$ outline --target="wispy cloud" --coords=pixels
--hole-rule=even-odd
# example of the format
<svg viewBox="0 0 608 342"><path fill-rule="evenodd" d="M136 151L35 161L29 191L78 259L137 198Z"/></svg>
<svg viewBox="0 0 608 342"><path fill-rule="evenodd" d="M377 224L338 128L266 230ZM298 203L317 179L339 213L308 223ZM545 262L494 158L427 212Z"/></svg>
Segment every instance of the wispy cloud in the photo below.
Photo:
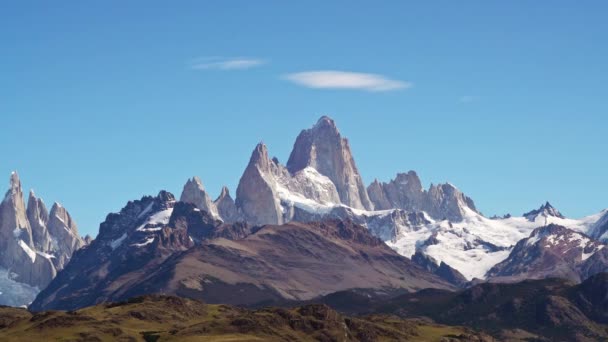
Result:
<svg viewBox="0 0 608 342"><path fill-rule="evenodd" d="M310 71L287 74L283 76L283 78L296 84L310 88L323 89L355 89L376 92L397 90L410 88L412 85L411 83L390 79L382 75L376 74L329 70L320 70L316 71Z"/></svg>
<svg viewBox="0 0 608 342"><path fill-rule="evenodd" d="M247 58L241 58L243 57L235 58L209 57L195 59L191 64L190 67L195 70L242 70L257 67L266 63L263 59Z"/></svg>

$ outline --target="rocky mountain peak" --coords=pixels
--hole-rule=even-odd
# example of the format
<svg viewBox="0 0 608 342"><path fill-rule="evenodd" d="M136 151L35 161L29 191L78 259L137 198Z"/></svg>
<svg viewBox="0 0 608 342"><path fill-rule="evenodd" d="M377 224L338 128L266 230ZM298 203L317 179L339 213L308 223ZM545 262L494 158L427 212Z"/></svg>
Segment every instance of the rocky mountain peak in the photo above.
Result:
<svg viewBox="0 0 608 342"><path fill-rule="evenodd" d="M283 217L280 205L278 193L273 178L273 172L278 172L279 166L269 159L266 145L260 142L253 151L248 165L243 174L239 182L236 193L236 206L239 210L239 214L242 214L244 220L253 224L266 224L271 223L278 224L282 223Z"/></svg>
<svg viewBox="0 0 608 342"><path fill-rule="evenodd" d="M45 252L51 251L52 246L50 236L47 229L47 225L49 218L49 213L42 199L36 197L34 191L30 190L26 211L28 220L31 226L34 245L36 249Z"/></svg>
<svg viewBox="0 0 608 342"><path fill-rule="evenodd" d="M14 172L11 172L10 181L10 189L12 190L21 191L21 184L20 179L17 172L16 171L12 171Z"/></svg>
<svg viewBox="0 0 608 342"><path fill-rule="evenodd" d="M51 248L51 250L55 257L53 261L57 269L59 270L63 269L75 251L85 245L84 240L80 237L76 223L66 209L60 204L60 203L55 202L50 211L47 226L48 233L54 238Z"/></svg>
<svg viewBox="0 0 608 342"><path fill-rule="evenodd" d="M219 215L224 222L232 223L239 220L238 210L233 199L230 194L229 189L225 186L223 186L220 194L214 202L217 209Z"/></svg>
<svg viewBox="0 0 608 342"><path fill-rule="evenodd" d="M334 120L329 117L325 115L318 119L317 123L313 126L312 131L317 134L329 134L337 137L341 136L338 130Z"/></svg>
<svg viewBox="0 0 608 342"><path fill-rule="evenodd" d="M263 142L259 142L256 146L254 150L251 155L249 165L255 165L259 167L263 170L269 170L271 161L269 157L267 146Z"/></svg>
<svg viewBox="0 0 608 342"><path fill-rule="evenodd" d="M562 214L547 201L546 203L542 205L539 209L533 210L524 214L523 216L527 218L527 219L531 221L535 221L538 217L550 217L565 218Z"/></svg>
<svg viewBox="0 0 608 342"><path fill-rule="evenodd" d="M157 196L158 199L161 204L166 208L171 208L176 201L176 200L175 196L171 193L167 191L163 190L161 190Z"/></svg>
<svg viewBox="0 0 608 342"><path fill-rule="evenodd" d="M462 220L466 213L465 210L469 209L474 212L478 212L472 199L463 194L460 190L450 183L443 183L445 184L432 185L430 186L427 197L428 201L426 211L433 217L441 219L441 215L445 219L457 222Z"/></svg>
<svg viewBox="0 0 608 342"><path fill-rule="evenodd" d="M195 176L193 178L189 179L184 186L180 199L181 202L190 203L199 209L207 212L215 218L219 218L218 211L215 205L212 201L210 197L205 190L202 182L199 177Z"/></svg>
<svg viewBox="0 0 608 342"><path fill-rule="evenodd" d="M579 281L585 278L586 269L597 259L592 256L604 249L605 245L577 231L555 224L545 226L534 229L528 238L519 241L510 253L509 257L488 271L488 277L493 278L497 281L514 281L533 278L557 277Z"/></svg>
<svg viewBox="0 0 608 342"><path fill-rule="evenodd" d="M223 186L221 190L220 194L216 200L216 201L221 199L224 198L231 197L229 191L228 187L227 186Z"/></svg>
<svg viewBox="0 0 608 342"><path fill-rule="evenodd" d="M315 169L321 174L329 178L335 185L342 203L353 208L372 210L373 206L366 191L352 155L347 139L342 138L333 120L326 116L322 116L312 128L304 130L297 137L294 146L287 163L287 168L290 173L294 174L307 167L311 167Z"/></svg>
<svg viewBox="0 0 608 342"><path fill-rule="evenodd" d="M397 208L409 211L425 211L432 217L439 220L446 219L457 222L462 220L465 214L466 207L471 210L477 212L473 201L450 183L431 185L428 191L423 190L421 181L415 171L410 171L406 173L398 173L395 178L387 183L373 182L368 188L368 192L376 210L384 210Z"/></svg>
<svg viewBox="0 0 608 342"><path fill-rule="evenodd" d="M31 228L26 215L26 209L20 180L17 172L12 172L10 178L10 187L0 205L0 225L2 226L0 229L0 237L7 239L18 238L25 242L29 246L33 246ZM2 247L2 243L0 243L0 247Z"/></svg>

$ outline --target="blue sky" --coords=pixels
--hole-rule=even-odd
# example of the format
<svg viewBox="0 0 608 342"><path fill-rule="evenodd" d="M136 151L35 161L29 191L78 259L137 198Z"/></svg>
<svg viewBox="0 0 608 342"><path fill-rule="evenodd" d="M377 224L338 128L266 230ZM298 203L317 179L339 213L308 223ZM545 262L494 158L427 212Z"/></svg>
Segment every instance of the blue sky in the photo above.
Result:
<svg viewBox="0 0 608 342"><path fill-rule="evenodd" d="M386 182L398 172L415 169L425 184L449 181L471 196L484 214L522 213L549 200L567 216L580 217L607 208L606 135L608 104L608 23L605 19L608 7L604 1L572 2L487 1L395 2L306 1L301 3L278 1L199 1L172 3L148 1L60 2L19 1L0 4L0 114L2 122L0 172L7 182L11 171L17 169L26 188L33 188L49 205L56 200L64 204L79 224L81 232L95 234L107 213L118 210L129 200L166 189L178 195L187 178L198 174L214 197L226 183L233 194L255 144L263 139L271 153L285 163L299 130L310 127L323 113L333 117L347 138L366 184L377 178Z"/></svg>

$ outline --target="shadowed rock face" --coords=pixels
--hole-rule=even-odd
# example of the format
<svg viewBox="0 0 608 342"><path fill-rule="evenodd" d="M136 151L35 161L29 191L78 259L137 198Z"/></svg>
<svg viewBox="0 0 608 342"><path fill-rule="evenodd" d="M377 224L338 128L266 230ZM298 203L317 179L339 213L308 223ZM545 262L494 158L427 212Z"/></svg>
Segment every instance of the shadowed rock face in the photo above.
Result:
<svg viewBox="0 0 608 342"><path fill-rule="evenodd" d="M411 260L418 265L424 269L438 276L446 281L451 284L460 288L463 288L467 286L469 282L462 274L445 263L443 262L439 263L431 257L420 252L416 252L412 257Z"/></svg>
<svg viewBox="0 0 608 342"><path fill-rule="evenodd" d="M287 169L293 174L307 167L311 167L315 169L321 174L329 178L335 185L342 203L353 208L372 210L373 206L366 191L352 155L347 138L342 138L332 119L323 116L312 129L303 130L297 138L287 164Z"/></svg>

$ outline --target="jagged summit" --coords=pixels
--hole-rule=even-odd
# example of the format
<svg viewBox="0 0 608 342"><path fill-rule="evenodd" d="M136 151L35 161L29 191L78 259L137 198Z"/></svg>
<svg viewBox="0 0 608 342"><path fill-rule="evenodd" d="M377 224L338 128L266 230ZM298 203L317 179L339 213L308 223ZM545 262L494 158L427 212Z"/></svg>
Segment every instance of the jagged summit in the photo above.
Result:
<svg viewBox="0 0 608 342"><path fill-rule="evenodd" d="M193 204L199 209L207 212L215 218L219 218L218 210L208 194L205 189L201 180L198 176L194 176L185 183L182 193L180 197L180 201Z"/></svg>
<svg viewBox="0 0 608 342"><path fill-rule="evenodd" d="M342 203L352 208L372 210L373 206L365 188L351 152L350 146L346 138L342 138L333 120L326 116L322 116L312 128L304 130L297 137L286 166L290 173L294 174L308 167L315 168L320 174L329 178L335 185Z"/></svg>
<svg viewBox="0 0 608 342"><path fill-rule="evenodd" d="M11 172L10 181L11 189L17 187L21 187L21 184L19 176L16 170Z"/></svg>
<svg viewBox="0 0 608 342"><path fill-rule="evenodd" d="M238 210L233 199L230 194L229 189L225 186L223 186L220 194L214 202L217 209L219 215L224 222L232 223L238 221L239 217Z"/></svg>
<svg viewBox="0 0 608 342"><path fill-rule="evenodd" d="M243 216L243 219L253 224L283 224L283 218L280 206L278 193L273 177L278 171L279 166L270 160L268 156L268 150L265 144L261 142L256 145L252 153L249 163L244 172L239 182L236 193L236 205Z"/></svg>
<svg viewBox="0 0 608 342"><path fill-rule="evenodd" d="M428 190L423 190L420 178L415 171L410 171L406 173L398 173L395 178L387 183L381 183L377 180L371 183L367 190L376 210L383 210L397 208L409 211L425 211L432 217L439 220L446 219L453 221L461 221L466 214L466 207L476 213L477 211L474 202L451 183L437 184L438 185L431 184Z"/></svg>
<svg viewBox="0 0 608 342"><path fill-rule="evenodd" d="M38 291L46 286L71 257L74 251L82 246L83 242L77 234L70 234L75 224L65 209L54 205L50 214L41 198L37 198L33 190L29 192L26 207L21 181L17 172L13 171L10 176L8 190L0 205L0 271L10 271L10 277L2 282L0 290L0 304L23 305L31 302ZM70 237L64 238L67 233Z"/></svg>
<svg viewBox="0 0 608 342"><path fill-rule="evenodd" d="M333 134L339 135L340 134L338 130L334 120L328 116L324 115L320 117L316 123L312 128L312 130L319 130L326 129L330 130Z"/></svg>
<svg viewBox="0 0 608 342"><path fill-rule="evenodd" d="M221 190L220 193L220 194L216 200L217 201L223 198L230 197L230 195L228 187L224 185Z"/></svg>
<svg viewBox="0 0 608 342"><path fill-rule="evenodd" d="M535 221L539 217L555 217L563 219L565 218L560 212L547 201L547 202L538 209L523 214L524 217L531 221Z"/></svg>

